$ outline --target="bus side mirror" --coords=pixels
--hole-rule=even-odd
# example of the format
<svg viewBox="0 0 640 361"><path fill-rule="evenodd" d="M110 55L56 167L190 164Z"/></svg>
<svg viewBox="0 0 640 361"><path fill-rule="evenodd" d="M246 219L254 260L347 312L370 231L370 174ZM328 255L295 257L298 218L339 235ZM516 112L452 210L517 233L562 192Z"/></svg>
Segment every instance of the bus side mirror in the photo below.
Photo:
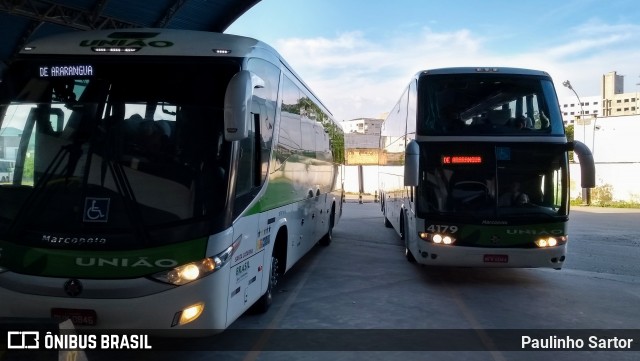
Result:
<svg viewBox="0 0 640 361"><path fill-rule="evenodd" d="M243 70L234 75L227 86L224 103L224 136L227 141L241 140L248 137L249 124L252 120L251 113L251 107L254 88L260 88L264 87L264 81L258 76L247 70Z"/></svg>
<svg viewBox="0 0 640 361"><path fill-rule="evenodd" d="M419 180L419 148L418 144L414 139L407 144L405 152L404 180L404 186L418 186Z"/></svg>
<svg viewBox="0 0 640 361"><path fill-rule="evenodd" d="M568 150L573 151L577 156L580 164L581 174L581 188L595 188L595 164L593 156L590 150L584 143L577 141L572 142L568 143Z"/></svg>

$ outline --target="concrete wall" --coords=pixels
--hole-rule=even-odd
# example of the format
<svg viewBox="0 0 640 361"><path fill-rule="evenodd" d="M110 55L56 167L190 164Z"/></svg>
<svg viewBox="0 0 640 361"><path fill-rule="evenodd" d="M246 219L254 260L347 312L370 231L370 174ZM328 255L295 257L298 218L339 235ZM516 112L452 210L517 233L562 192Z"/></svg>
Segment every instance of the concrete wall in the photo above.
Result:
<svg viewBox="0 0 640 361"><path fill-rule="evenodd" d="M346 149L346 164L351 165L377 165L379 162L379 150L371 148L372 149Z"/></svg>
<svg viewBox="0 0 640 361"><path fill-rule="evenodd" d="M364 193L373 194L378 188L378 165L362 165L363 169ZM350 165L345 167L345 192L350 193L359 193L358 165Z"/></svg>
<svg viewBox="0 0 640 361"><path fill-rule="evenodd" d="M585 143L592 151L596 165L596 184L597 188L607 189L611 191L613 201L631 201L636 202L640 201L640 150L638 146L638 134L640 134L640 115L592 118L580 125L574 125L574 139ZM572 182L571 186L572 198L577 198L580 194L580 170L578 164L572 164L570 169Z"/></svg>
<svg viewBox="0 0 640 361"><path fill-rule="evenodd" d="M640 150L638 147L638 136L640 133L640 115L625 116L602 118L589 118L580 124L574 124L574 139L582 142L590 148L593 154L596 163L601 163L640 162Z"/></svg>
<svg viewBox="0 0 640 361"><path fill-rule="evenodd" d="M640 203L640 162L632 163L596 163L596 188L600 189L606 193L610 192L613 201L623 201ZM570 164L571 191L571 199L581 198L580 175L580 164ZM594 196L596 191L591 191Z"/></svg>

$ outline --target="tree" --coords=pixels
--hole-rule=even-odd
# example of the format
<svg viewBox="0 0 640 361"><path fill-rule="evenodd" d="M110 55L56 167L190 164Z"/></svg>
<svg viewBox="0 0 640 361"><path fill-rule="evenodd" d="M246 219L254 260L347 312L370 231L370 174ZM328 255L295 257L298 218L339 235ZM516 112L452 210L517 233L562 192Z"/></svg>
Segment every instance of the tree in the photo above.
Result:
<svg viewBox="0 0 640 361"><path fill-rule="evenodd" d="M565 127L565 131L567 139L570 142L574 140L574 125L568 125Z"/></svg>
<svg viewBox="0 0 640 361"><path fill-rule="evenodd" d="M574 126L572 123L571 125L567 125L565 128L565 132L566 136L568 142L572 142L574 139ZM572 151L570 152L569 153L569 161L572 162L574 161L574 152Z"/></svg>

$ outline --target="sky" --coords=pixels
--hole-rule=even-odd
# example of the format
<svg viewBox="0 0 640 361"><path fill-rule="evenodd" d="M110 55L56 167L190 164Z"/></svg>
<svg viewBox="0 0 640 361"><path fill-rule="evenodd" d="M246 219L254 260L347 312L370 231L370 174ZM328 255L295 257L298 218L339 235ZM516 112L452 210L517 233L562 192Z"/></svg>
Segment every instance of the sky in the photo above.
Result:
<svg viewBox="0 0 640 361"><path fill-rule="evenodd" d="M581 98L600 95L601 75L614 71L625 77L624 92L640 92L640 7L637 0L521 0L443 0L261 0L227 29L226 33L248 36L266 42L278 51L327 107L338 121L367 117L375 118L391 110L412 76L421 70L454 66L522 67L547 71L553 78L560 101L576 96L561 84L567 79Z"/></svg>

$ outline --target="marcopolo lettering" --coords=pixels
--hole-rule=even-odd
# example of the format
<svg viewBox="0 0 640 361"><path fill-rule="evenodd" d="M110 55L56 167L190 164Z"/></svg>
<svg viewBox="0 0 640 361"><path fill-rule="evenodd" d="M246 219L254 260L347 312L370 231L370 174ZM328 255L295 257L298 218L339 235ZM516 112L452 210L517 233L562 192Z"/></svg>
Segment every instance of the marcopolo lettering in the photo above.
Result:
<svg viewBox="0 0 640 361"><path fill-rule="evenodd" d="M508 221L498 220L484 220L483 219L482 224L491 225L508 225Z"/></svg>
<svg viewBox="0 0 640 361"><path fill-rule="evenodd" d="M100 267L127 267L131 268L142 267L153 268L151 267L171 268L177 266L178 262L172 259L148 259L148 257L128 258L110 258L88 257L77 257L75 262L77 266L91 267L95 266Z"/></svg>
<svg viewBox="0 0 640 361"><path fill-rule="evenodd" d="M67 245L103 245L107 243L107 239L99 236L94 237L78 236L70 237L66 236L62 236L42 235L42 241L46 243L52 244Z"/></svg>

